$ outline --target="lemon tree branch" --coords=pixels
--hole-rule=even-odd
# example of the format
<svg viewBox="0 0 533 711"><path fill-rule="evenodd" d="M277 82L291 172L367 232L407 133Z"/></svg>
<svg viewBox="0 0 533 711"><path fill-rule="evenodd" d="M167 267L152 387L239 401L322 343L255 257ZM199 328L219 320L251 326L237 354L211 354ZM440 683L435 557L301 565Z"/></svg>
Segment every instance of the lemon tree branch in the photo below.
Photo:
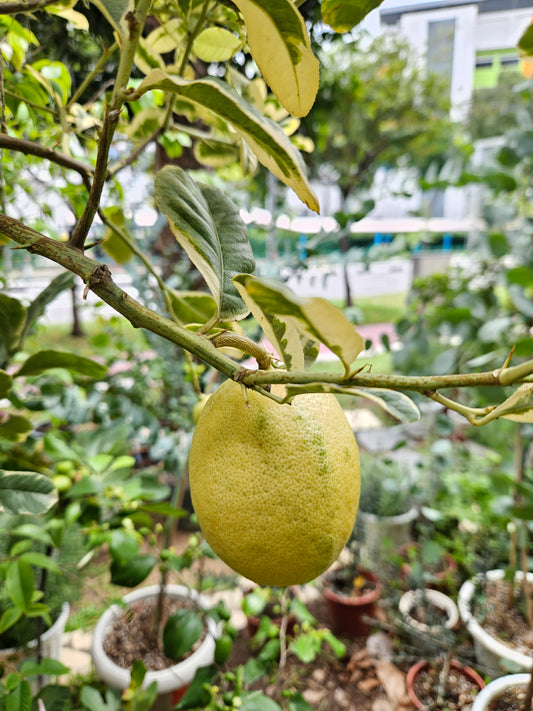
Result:
<svg viewBox="0 0 533 711"><path fill-rule="evenodd" d="M469 408L442 396L436 391L451 388L467 388L483 386L508 386L530 383L533 375L533 360L514 366L478 373L420 376L406 376L395 374L376 374L361 369L347 377L340 373L298 371L268 370L271 358L261 346L246 338L236 339L235 334L221 334L211 340L206 336L187 329L137 302L113 282L108 267L88 257L72 246L49 238L4 215L0 215L0 234L6 236L31 252L46 257L81 277L87 287L124 317L135 327L142 327L174 343L228 377L262 392L278 402L283 400L268 392L268 386L276 383L288 385L315 385L319 383L335 385L343 388L360 387L419 392L462 414L473 424L483 424L499 416L494 406L482 410ZM216 349L230 344L259 359L260 370L246 370Z"/></svg>

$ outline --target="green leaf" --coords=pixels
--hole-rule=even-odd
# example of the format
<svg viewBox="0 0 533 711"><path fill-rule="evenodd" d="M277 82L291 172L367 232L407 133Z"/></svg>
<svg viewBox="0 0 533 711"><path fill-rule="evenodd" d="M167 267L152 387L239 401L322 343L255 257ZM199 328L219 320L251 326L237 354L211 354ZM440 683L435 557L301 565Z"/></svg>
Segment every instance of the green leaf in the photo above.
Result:
<svg viewBox="0 0 533 711"><path fill-rule="evenodd" d="M234 282L248 306L283 359L288 370L301 369L304 365L302 344L300 337L324 344L340 359L348 372L351 364L364 347L364 341L341 311L328 301L321 298L303 298L296 295L283 285L268 279L261 279L245 274L234 277Z"/></svg>
<svg viewBox="0 0 533 711"><path fill-rule="evenodd" d="M308 664L315 660L316 657L320 650L321 642L319 638L312 634L300 634L289 646L290 651L296 655L301 662Z"/></svg>
<svg viewBox="0 0 533 711"><path fill-rule="evenodd" d="M10 598L15 605L24 612L27 612L30 608L34 592L34 576L32 568L28 562L19 559L12 562L9 566L6 577L6 590Z"/></svg>
<svg viewBox="0 0 533 711"><path fill-rule="evenodd" d="M177 706L176 709L193 709L206 707L210 700L211 696L208 689L212 684L218 673L218 669L214 664L209 666L201 667L197 670L193 679Z"/></svg>
<svg viewBox="0 0 533 711"><path fill-rule="evenodd" d="M0 618L0 634L2 634L16 623L23 615L23 611L17 607L11 607L6 609L5 609Z"/></svg>
<svg viewBox="0 0 533 711"><path fill-rule="evenodd" d="M295 615L299 622L307 622L311 624L316 624L316 620L310 612L304 603L299 599L295 597L290 604L290 612Z"/></svg>
<svg viewBox="0 0 533 711"><path fill-rule="evenodd" d="M533 423L533 384L526 383L518 387L518 388L513 394L491 412L491 416L502 417L516 422L527 423Z"/></svg>
<svg viewBox="0 0 533 711"><path fill-rule="evenodd" d="M102 378L107 371L107 367L87 357L68 352L52 350L42 350L28 358L22 365L16 373L17 376L25 376L36 375L52 368L64 368L72 372L87 376L93 378Z"/></svg>
<svg viewBox="0 0 533 711"><path fill-rule="evenodd" d="M337 658L341 659L345 656L347 649L346 645L340 640L335 637L333 633L328 629L323 629L322 632L322 637L324 641L328 643Z"/></svg>
<svg viewBox="0 0 533 711"><path fill-rule="evenodd" d="M510 316L502 316L486 322L480 327L477 334L479 339L484 342L496 342L500 341L505 333L510 331L512 323L512 320Z"/></svg>
<svg viewBox="0 0 533 711"><path fill-rule="evenodd" d="M125 264L135 255L130 247L119 235L113 228L114 225L118 231L126 231L126 219L122 209L115 206L104 209L105 215L111 224L106 226L106 230L101 245L104 250L113 260L119 264Z"/></svg>
<svg viewBox="0 0 533 711"><path fill-rule="evenodd" d="M219 27L208 27L198 34L193 43L193 50L199 59L205 62L224 62L228 60L236 54L242 46L241 40L235 35L227 29Z"/></svg>
<svg viewBox="0 0 533 711"><path fill-rule="evenodd" d="M533 270L529 267L525 265L520 266L508 270L506 274L507 281L511 284L517 284L524 287L528 287L533 285Z"/></svg>
<svg viewBox="0 0 533 711"><path fill-rule="evenodd" d="M313 711L313 707L305 700L301 693L298 692L291 696L288 706L289 711Z"/></svg>
<svg viewBox="0 0 533 711"><path fill-rule="evenodd" d="M515 283L509 287L509 294L512 301L517 310L529 318L533 318L533 300L524 293L524 289L517 285Z"/></svg>
<svg viewBox="0 0 533 711"><path fill-rule="evenodd" d="M177 662L183 655L189 651L202 635L204 628L203 620L200 614L190 609L180 609L169 617L165 625L163 632L163 646L165 655Z"/></svg>
<svg viewBox="0 0 533 711"><path fill-rule="evenodd" d="M341 0L322 0L321 11L323 21L339 33L347 32L357 25L373 10L380 6L383 0Z"/></svg>
<svg viewBox="0 0 533 711"><path fill-rule="evenodd" d="M50 545L54 544L48 533L44 530L42 526L34 523L24 523L17 526L11 530L11 535L18 537L22 537L29 540L30 545L31 547L31 540Z"/></svg>
<svg viewBox="0 0 533 711"><path fill-rule="evenodd" d="M8 296L4 294L0 294L0 367L5 367L10 357L15 353L19 346L24 329L24 325L27 317L27 309L16 299Z"/></svg>
<svg viewBox="0 0 533 711"><path fill-rule="evenodd" d="M525 31L521 37L518 42L518 47L521 53L527 56L533 56L533 27L530 23Z"/></svg>
<svg viewBox="0 0 533 711"><path fill-rule="evenodd" d="M252 692L247 692L242 694L243 704L239 707L241 711L282 711L281 707L274 701L262 693L260 692L254 691Z"/></svg>
<svg viewBox="0 0 533 711"><path fill-rule="evenodd" d="M72 707L71 689L69 687L58 684L52 684L48 683L39 693L39 700L43 702L41 708L47 711L71 711Z"/></svg>
<svg viewBox="0 0 533 711"><path fill-rule="evenodd" d="M114 561L120 566L125 566L129 560L136 556L139 550L139 544L136 536L134 532L130 533L123 529L116 529L111 532L109 542L109 551Z"/></svg>
<svg viewBox="0 0 533 711"><path fill-rule="evenodd" d="M28 551L20 556L19 560L25 561L28 564L49 570L56 573L61 573L60 569L57 563L53 559L46 555L36 551Z"/></svg>
<svg viewBox="0 0 533 711"><path fill-rule="evenodd" d="M151 72L140 85L135 95L137 96L154 89L160 89L176 94L214 117L218 117L229 123L246 142L262 164L295 192L302 201L311 209L318 212L319 208L318 201L309 184L304 163L299 153L281 127L273 121L263 115L223 82L213 78L209 78L191 81L168 75L161 70L156 69Z"/></svg>
<svg viewBox="0 0 533 711"><path fill-rule="evenodd" d="M116 30L121 34L125 34L127 31L127 27L124 19L126 14L130 11L134 9L134 4L132 0L92 0L92 1L112 26Z"/></svg>
<svg viewBox="0 0 533 711"><path fill-rule="evenodd" d="M11 691L6 702L6 711L31 711L32 701L32 694L30 686L27 681L23 680L16 688Z"/></svg>
<svg viewBox="0 0 533 711"><path fill-rule="evenodd" d="M309 36L303 18L291 0L271 0L267 3L256 0L234 0L245 20L250 51L265 80L284 107L293 115L299 117L306 115L313 105L319 87L319 64L312 51Z"/></svg>
<svg viewBox="0 0 533 711"><path fill-rule="evenodd" d="M20 671L26 676L35 676L42 675L57 676L70 673L70 669L59 661L51 658L44 658L41 663L37 663L33 660L27 660L21 663Z"/></svg>
<svg viewBox="0 0 533 711"><path fill-rule="evenodd" d="M321 383L313 383L304 385L288 385L286 389L288 401L301 393L332 393L337 395L342 394L365 398L370 400L396 419L404 423L419 421L420 413L416 405L409 397L402 393L384 388L370 388L343 386L335 384Z"/></svg>
<svg viewBox="0 0 533 711"><path fill-rule="evenodd" d="M141 660L136 660L133 664L131 670L131 683L134 688L140 688L143 682L147 672L146 668Z"/></svg>
<svg viewBox="0 0 533 711"><path fill-rule="evenodd" d="M56 503L57 497L54 486L48 477L32 472L21 472L0 470L0 511L12 514L22 514L26 513L35 514L44 513Z"/></svg>
<svg viewBox="0 0 533 711"><path fill-rule="evenodd" d="M111 582L116 585L127 587L135 587L145 580L158 562L155 556L147 554L141 554L131 559L124 565L117 564L114 560L111 566Z"/></svg>
<svg viewBox="0 0 533 711"><path fill-rule="evenodd" d="M3 370L0 370L0 398L5 398L11 390L12 382L12 377L8 373Z"/></svg>
<svg viewBox="0 0 533 711"><path fill-rule="evenodd" d="M170 296L173 313L180 323L185 324L203 324L209 322L214 317L217 312L217 306L213 298L210 294L199 292L179 291L171 291Z"/></svg>
<svg viewBox="0 0 533 711"><path fill-rule="evenodd" d="M33 428L31 421L22 416L9 413L5 413L0 423L0 436L11 441L16 441L23 435L31 431Z"/></svg>
<svg viewBox="0 0 533 711"><path fill-rule="evenodd" d="M195 183L185 171L178 167L169 166L162 169L156 177L155 189L156 201L167 218L174 235L204 278L214 298L219 310L218 320L234 320L246 316L248 312L231 279L239 271L253 271L255 265L245 225L239 214L239 208L217 188Z"/></svg>

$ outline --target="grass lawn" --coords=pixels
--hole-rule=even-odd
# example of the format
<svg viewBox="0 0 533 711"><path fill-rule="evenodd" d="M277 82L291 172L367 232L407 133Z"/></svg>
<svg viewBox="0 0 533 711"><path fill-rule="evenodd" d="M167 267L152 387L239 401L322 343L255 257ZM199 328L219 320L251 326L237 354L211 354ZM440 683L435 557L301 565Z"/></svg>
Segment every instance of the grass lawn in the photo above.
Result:
<svg viewBox="0 0 533 711"><path fill-rule="evenodd" d="M402 293L398 294L384 294L366 298L355 298L353 305L362 312L364 319L362 322L367 324L376 323L395 322L405 314L407 303L407 294ZM339 308L344 309L344 304L337 301L335 303Z"/></svg>
<svg viewBox="0 0 533 711"><path fill-rule="evenodd" d="M109 319L100 318L82 325L83 336L71 336L72 325L70 323L47 325L39 324L35 330L26 337L24 345L24 351L31 353L41 349L48 349L63 350L87 356L116 352L121 349L121 343L138 344L139 350L145 350L147 346L142 330L134 328L127 320L120 317L113 317Z"/></svg>

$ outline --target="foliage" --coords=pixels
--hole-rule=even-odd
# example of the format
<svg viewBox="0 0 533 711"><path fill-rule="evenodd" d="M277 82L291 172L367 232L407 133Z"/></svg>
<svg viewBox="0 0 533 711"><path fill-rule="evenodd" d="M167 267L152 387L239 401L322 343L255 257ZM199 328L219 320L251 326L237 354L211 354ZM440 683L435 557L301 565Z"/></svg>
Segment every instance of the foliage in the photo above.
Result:
<svg viewBox="0 0 533 711"><path fill-rule="evenodd" d="M440 80L436 77L426 77L417 65L410 47L402 40L385 36L372 39L354 33L325 46L320 56L323 67L320 91L312 113L303 122L303 128L315 145L315 151L309 155L308 160L315 174L322 172L332 177L339 186L345 199L370 187L378 167L406 166L413 165L423 170L433 159L448 153L453 128L447 117L448 109ZM341 111L331 111L331 105L343 107Z"/></svg>
<svg viewBox="0 0 533 711"><path fill-rule="evenodd" d="M352 366L365 344L345 315L323 299L300 299L282 286L254 275L253 259L240 209L219 187L225 175L240 180L262 164L315 212L319 207L298 148L300 122L315 102L320 74L306 25L295 2L180 0L170 5L163 0L95 0L89 8L13 0L0 7L0 45L2 73L0 150L10 152L0 174L0 236L81 276L86 286L136 327L145 329L166 342L153 362L137 364L128 376L96 360L51 348L27 355L22 348L25 335L52 296L69 287L71 277L62 275L29 307L4 294L0 294L0 397L8 403L0 421L3 506L11 507L5 490L27 491L55 547L75 522L86 529L89 547L110 546L113 581L136 586L156 564L165 569L188 565L164 545L153 554L144 552L141 543L151 542L154 515L179 515L176 480L131 457L131 434L148 429L142 442L173 474L182 472L188 425L184 410L208 379L206 366L279 402L289 402L297 394L325 391L369 398L402 421L416 420L419 410L403 391L411 390L442 399L438 391L452 383L446 376L381 377ZM422 166L446 148L434 139L450 136L438 96L427 105L408 89L420 85L412 72L400 86L406 63L405 50L394 48L379 73L388 114L381 116L369 90L375 77L375 48L364 47L369 74L343 72L357 100L343 103L361 109L362 124L353 121L356 148L365 128L377 127L377 156L368 141L348 175L369 183L374 167L406 158ZM494 371L491 349L510 328L521 337L516 348L529 346L524 327L531 315L529 265L505 265L505 303L511 302L517 313L478 330L489 371L456 377L452 384L462 389L476 385L519 386L500 407L471 408L448 398L445 403L477 423L499 417L531 417L531 361ZM171 270L152 264L133 219L139 192L151 194L168 223L166 239L194 264L194 293ZM10 549L4 571L14 580L18 571L28 584L5 587L15 591L7 622L24 613L47 615L31 582L30 566L50 568L54 558L29 556L34 537L28 528ZM527 187L529 148L527 132L514 138L500 155L500 168L475 176L500 191ZM82 62L69 55L45 57L48 28L27 15L49 14L80 40ZM323 1L320 14L333 30L347 31L378 3L346 0L342 3ZM131 260L152 286L135 299L117 286L109 269ZM224 678L242 709L277 708L277 704L243 687L243 670ZM279 351L276 359L229 324L250 312ZM7 707L28 707L28 685L17 675L1 688ZM309 370L322 344L336 354L344 371L332 375ZM200 707L225 703L210 669L202 671ZM125 707L146 708L151 702L140 689L144 671L136 667ZM86 688L81 704L89 708L116 708L116 698ZM292 650L308 659L327 638L311 629L304 643ZM492 229L488 242L492 256L506 253L507 235ZM257 359L259 369L247 369L223 350L229 346ZM330 100L339 78L325 72L325 101ZM269 637L262 651L267 662L278 654L276 640ZM58 491L57 502L39 487L44 474ZM530 237L527 221L512 245L518 250ZM208 166L213 171L196 181L189 167ZM285 397L275 396L269 388L275 381L288 385ZM307 708L297 695L287 701L290 709ZM321 121L326 140L333 117L328 106L327 121ZM159 266L165 267L167 251L161 238ZM342 129L334 134L345 151ZM473 310L475 303L453 307Z"/></svg>
<svg viewBox="0 0 533 711"><path fill-rule="evenodd" d="M361 481L361 494L359 507L361 511L382 517L387 516L395 516L407 512L414 504L418 477L405 466L390 457L377 457L364 454L362 458L362 469L368 473Z"/></svg>

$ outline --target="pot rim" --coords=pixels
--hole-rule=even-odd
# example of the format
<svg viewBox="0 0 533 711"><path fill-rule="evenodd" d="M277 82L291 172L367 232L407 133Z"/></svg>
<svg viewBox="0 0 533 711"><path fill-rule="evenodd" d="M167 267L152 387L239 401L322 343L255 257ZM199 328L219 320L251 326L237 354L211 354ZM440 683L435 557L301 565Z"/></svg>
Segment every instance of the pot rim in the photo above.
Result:
<svg viewBox="0 0 533 711"><path fill-rule="evenodd" d="M442 625L430 625L420 622L411 616L411 612L418 599L418 595L422 590L428 600L436 607L446 612L448 619L444 626L446 629L453 629L459 621L459 612L456 604L450 597L439 591L428 588L417 590L409 590L402 594L399 603L399 609L403 616L408 620L410 625L423 632L427 632Z"/></svg>
<svg viewBox="0 0 533 711"><path fill-rule="evenodd" d="M397 524L408 523L415 519L418 515L419 511L417 506L413 505L407 511L400 514L389 516L380 516L376 514L362 510L359 511L357 515L374 522L384 521L389 524Z"/></svg>
<svg viewBox="0 0 533 711"><path fill-rule="evenodd" d="M460 588L458 596L458 608L462 620L466 625L469 632L481 645L503 659L510 661L525 669L533 669L533 661L530 656L506 645L496 637L488 633L481 625L474 616L471 609L471 601L475 591L475 585L474 580L466 580ZM502 580L505 574L504 569L493 569L478 577L491 581ZM517 571L514 579L521 580L523 576L522 571ZM528 573L528 580L533 581L533 573Z"/></svg>
<svg viewBox="0 0 533 711"><path fill-rule="evenodd" d="M376 602L381 597L381 584L377 575L366 569L362 568L358 570L360 574L375 585L374 589L369 591L358 597L352 597L335 591L328 583L329 578L326 575L323 579L323 591L325 596L331 600L347 606L360 606Z"/></svg>
<svg viewBox="0 0 533 711"><path fill-rule="evenodd" d="M148 687L153 681L157 682L159 694L169 693L190 683L194 676L197 668L212 663L214 656L215 640L220 634L219 627L209 615L206 619L207 627L205 636L198 648L187 658L163 670L147 671L142 687ZM123 609L117 605L111 605L99 619L94 629L91 653L96 672L101 679L113 687L122 690L128 688L131 678L130 670L118 665L109 658L105 652L103 646L104 639L116 613ZM195 591L185 586L171 584L165 586L166 593L174 598L194 599L203 610L209 609L210 605L207 599ZM136 589L127 594L122 598L124 602L130 603L159 594L160 586L156 584Z"/></svg>
<svg viewBox="0 0 533 711"><path fill-rule="evenodd" d="M489 682L480 692L477 696L472 707L472 711L487 711L489 703L496 698L503 691L528 684L530 679L530 673L518 673L499 677Z"/></svg>
<svg viewBox="0 0 533 711"><path fill-rule="evenodd" d="M421 659L410 667L406 676L406 683L408 695L410 700L417 709L425 709L424 705L416 695L414 691L414 681L419 672L430 664L429 660ZM450 667L461 673L475 683L481 691L485 687L485 683L481 676L471 667L460 663L456 660L450 659Z"/></svg>

